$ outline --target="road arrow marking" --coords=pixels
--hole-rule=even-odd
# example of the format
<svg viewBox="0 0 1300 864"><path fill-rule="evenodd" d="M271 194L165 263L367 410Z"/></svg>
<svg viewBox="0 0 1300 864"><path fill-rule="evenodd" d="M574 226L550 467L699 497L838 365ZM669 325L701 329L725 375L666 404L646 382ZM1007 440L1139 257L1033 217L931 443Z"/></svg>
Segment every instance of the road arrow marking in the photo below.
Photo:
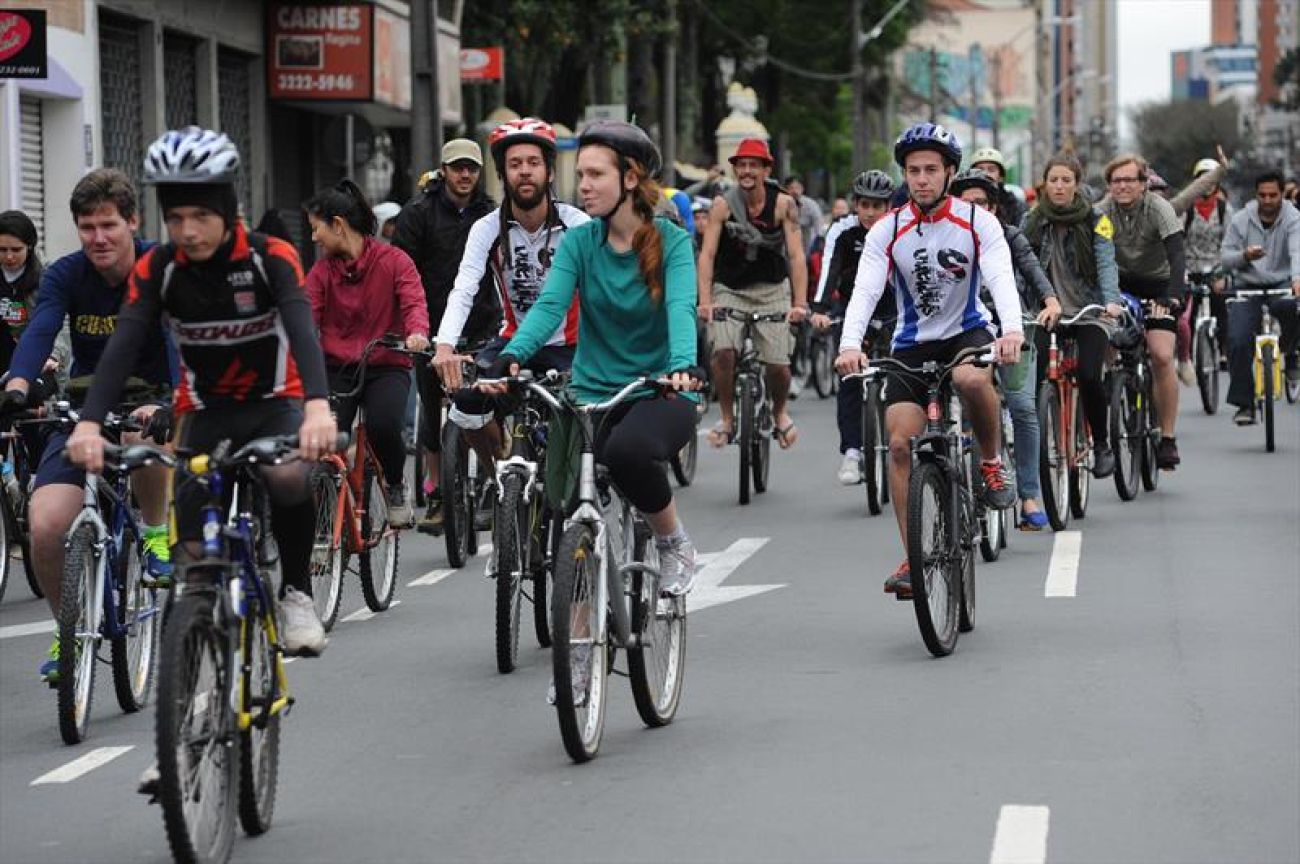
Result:
<svg viewBox="0 0 1300 864"><path fill-rule="evenodd" d="M1046 858L1046 848L1051 810L1045 806L1003 805L997 821L993 846L990 857L990 864L1043 864Z"/></svg>
<svg viewBox="0 0 1300 864"><path fill-rule="evenodd" d="M114 746L97 748L74 760L31 781L30 786L70 782L134 749L134 744L125 746Z"/></svg>
<svg viewBox="0 0 1300 864"><path fill-rule="evenodd" d="M1055 534L1052 556L1050 560L1049 569L1044 589L1044 596L1049 598L1062 597L1075 597L1076 593L1082 534L1078 531L1062 531Z"/></svg>
<svg viewBox="0 0 1300 864"><path fill-rule="evenodd" d="M741 538L719 553L701 555L700 559L705 562L695 579L694 587L687 599L688 614L710 607L728 603L769 592L787 586L783 584L739 586L722 586L722 582L767 543L770 537Z"/></svg>
<svg viewBox="0 0 1300 864"><path fill-rule="evenodd" d="M407 587L429 586L434 585L457 572L455 569L435 569L407 583Z"/></svg>
<svg viewBox="0 0 1300 864"><path fill-rule="evenodd" d="M340 623L357 622L367 621L375 617L377 613L366 607L364 607L340 619ZM395 599L391 601L389 609L401 605L402 601Z"/></svg>

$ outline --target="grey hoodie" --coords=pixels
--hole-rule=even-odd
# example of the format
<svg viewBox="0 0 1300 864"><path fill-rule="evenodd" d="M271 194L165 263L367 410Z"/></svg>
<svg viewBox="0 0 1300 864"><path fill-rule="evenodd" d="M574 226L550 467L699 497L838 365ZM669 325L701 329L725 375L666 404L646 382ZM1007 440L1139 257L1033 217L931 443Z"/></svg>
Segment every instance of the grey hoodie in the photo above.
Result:
<svg viewBox="0 0 1300 864"><path fill-rule="evenodd" d="M1257 201L1252 200L1232 217L1222 244L1221 261L1224 267L1233 273L1239 285L1256 287L1276 287L1300 279L1300 211L1289 202L1283 200L1281 212L1270 230L1265 230L1259 216ZM1263 246L1266 254L1253 262L1246 261L1244 250L1251 245Z"/></svg>

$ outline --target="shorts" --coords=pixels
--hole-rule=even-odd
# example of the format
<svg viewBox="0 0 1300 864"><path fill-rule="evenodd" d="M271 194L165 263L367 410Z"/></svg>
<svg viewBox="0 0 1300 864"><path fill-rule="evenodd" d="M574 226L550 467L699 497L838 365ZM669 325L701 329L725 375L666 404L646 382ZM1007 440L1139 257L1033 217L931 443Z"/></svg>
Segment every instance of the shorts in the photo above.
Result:
<svg viewBox="0 0 1300 864"><path fill-rule="evenodd" d="M269 436L297 434L303 421L303 406L296 400L276 398L222 408L218 411L197 411L182 416L176 435L177 449L208 453L221 440L230 439L232 451L253 439ZM173 475L173 513L176 539L181 540L202 540L202 510L207 500L203 487L184 472L176 471ZM227 485L223 509L228 506L230 489Z"/></svg>
<svg viewBox="0 0 1300 864"><path fill-rule="evenodd" d="M1167 316L1160 318L1155 318L1150 315L1146 315L1143 322L1144 328L1146 332L1167 332L1172 334L1176 334L1178 318L1172 313Z"/></svg>
<svg viewBox="0 0 1300 864"><path fill-rule="evenodd" d="M55 432L46 437L33 483L33 489L55 484L62 484L85 487L85 472L71 463L63 455L63 450L71 432Z"/></svg>
<svg viewBox="0 0 1300 864"><path fill-rule="evenodd" d="M914 347L895 351L893 357L900 362L916 368L928 361L949 362L964 348L989 345L994 341L993 337L985 328L975 328L946 339L921 344ZM885 406L901 403L912 403L924 408L928 401L928 388L926 382L915 376L887 370L885 377L884 398Z"/></svg>
<svg viewBox="0 0 1300 864"><path fill-rule="evenodd" d="M473 430L484 428L496 416L503 416L510 411L514 401L508 397L498 397L472 390L466 390L454 396L448 419L462 429ZM572 367L575 350L573 346L546 345L521 366L539 376L551 370L569 371ZM475 357L475 365L482 371L488 370L509 342L506 338L498 337L481 349Z"/></svg>
<svg viewBox="0 0 1300 864"><path fill-rule="evenodd" d="M739 292L721 284L714 284L712 298L715 306L762 314L790 311L791 306L791 288L787 279L779 283L757 283ZM789 365L794 346L794 336L787 322L763 322L755 325L753 332L754 345L760 362L769 365ZM724 319L709 322L709 331L714 350L740 350L744 325L739 321Z"/></svg>

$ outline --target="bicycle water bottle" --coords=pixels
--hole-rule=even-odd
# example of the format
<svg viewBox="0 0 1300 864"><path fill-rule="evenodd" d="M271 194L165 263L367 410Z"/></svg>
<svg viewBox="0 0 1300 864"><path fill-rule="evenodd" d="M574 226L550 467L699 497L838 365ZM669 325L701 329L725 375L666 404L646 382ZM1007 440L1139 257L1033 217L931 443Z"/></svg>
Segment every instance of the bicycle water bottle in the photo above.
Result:
<svg viewBox="0 0 1300 864"><path fill-rule="evenodd" d="M17 509L21 499L21 488L16 476L12 461L5 459L0 470L4 491L12 505Z"/></svg>
<svg viewBox="0 0 1300 864"><path fill-rule="evenodd" d="M221 554L221 545L220 541L221 533L221 519L219 510L213 506L204 509L203 536L203 552L205 558L219 558Z"/></svg>

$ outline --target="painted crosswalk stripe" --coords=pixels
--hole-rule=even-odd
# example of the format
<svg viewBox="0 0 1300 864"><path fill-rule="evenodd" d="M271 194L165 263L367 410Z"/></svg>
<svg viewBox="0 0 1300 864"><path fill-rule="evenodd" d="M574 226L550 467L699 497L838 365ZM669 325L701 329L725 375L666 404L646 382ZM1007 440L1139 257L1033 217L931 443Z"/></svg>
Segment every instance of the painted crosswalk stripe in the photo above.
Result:
<svg viewBox="0 0 1300 864"><path fill-rule="evenodd" d="M435 569L407 583L407 587L429 586L434 585L457 572L455 569Z"/></svg>
<svg viewBox="0 0 1300 864"><path fill-rule="evenodd" d="M1043 864L1046 859L1046 848L1051 810L1047 806L1003 805L998 817L989 864Z"/></svg>
<svg viewBox="0 0 1300 864"><path fill-rule="evenodd" d="M1044 597L1075 597L1076 594L1082 535L1080 531L1063 531L1056 533L1044 591Z"/></svg>
<svg viewBox="0 0 1300 864"><path fill-rule="evenodd" d="M0 627L0 640L55 632L55 623L51 620Z"/></svg>
<svg viewBox="0 0 1300 864"><path fill-rule="evenodd" d="M362 608L342 618L340 622L357 622L366 621L375 617L376 613L368 608ZM402 601L394 599L391 603L389 609L401 605Z"/></svg>
<svg viewBox="0 0 1300 864"><path fill-rule="evenodd" d="M99 747L72 761L37 778L31 782L30 786L70 782L134 749L134 745Z"/></svg>

